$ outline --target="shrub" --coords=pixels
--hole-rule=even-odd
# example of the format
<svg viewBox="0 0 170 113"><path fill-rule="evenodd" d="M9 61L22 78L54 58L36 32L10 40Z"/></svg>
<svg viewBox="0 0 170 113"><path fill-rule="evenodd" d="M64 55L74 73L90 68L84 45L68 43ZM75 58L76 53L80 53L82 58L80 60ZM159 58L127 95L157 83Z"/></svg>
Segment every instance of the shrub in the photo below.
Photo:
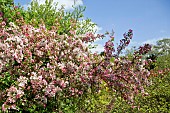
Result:
<svg viewBox="0 0 170 113"><path fill-rule="evenodd" d="M148 84L149 71L145 69L140 56L146 53L150 50L150 45L141 46L134 54L132 60L129 60L125 57L120 57L119 55L124 48L129 44L133 34L132 30L130 30L124 34L124 38L122 40L115 53L113 41L114 39L113 35L107 34L110 38L106 43L104 47L105 48L103 57L95 53L91 53L86 45L88 42L92 42L98 38L103 38L106 36L99 34L95 36L92 32L86 32L86 34L80 35L76 33L76 29L67 29L69 32L59 33L60 26L54 26L50 28L46 28L46 23L42 21L35 26L34 24L27 24L26 19L22 18L17 21L8 23L2 20L0 21L0 67L1 97L3 97L1 101L3 111L9 110L9 111L34 112L61 112L75 112L79 111L90 112L94 112L98 111L95 107L97 104L97 108L102 107L106 112L111 110L113 107L115 98L120 97L122 98L130 104L133 105L135 96L140 93L145 96L144 86ZM110 96L110 103L103 95ZM70 25L74 24L74 21L70 21ZM95 101L101 97L102 101ZM108 94L103 92L108 91ZM88 103L90 98L90 105ZM34 21L39 21L38 19Z"/></svg>

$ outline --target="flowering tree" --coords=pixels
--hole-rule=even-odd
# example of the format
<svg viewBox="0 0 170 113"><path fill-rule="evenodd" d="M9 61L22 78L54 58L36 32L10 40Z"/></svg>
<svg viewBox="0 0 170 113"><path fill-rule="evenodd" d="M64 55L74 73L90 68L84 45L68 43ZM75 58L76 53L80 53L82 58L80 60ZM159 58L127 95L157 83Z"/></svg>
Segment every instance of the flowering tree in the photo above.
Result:
<svg viewBox="0 0 170 113"><path fill-rule="evenodd" d="M0 93L2 108L3 111L10 110L29 111L29 108L41 111L42 109L46 109L49 111L60 111L60 99L67 99L81 97L86 97L90 94L98 94L102 90L101 84L105 84L109 91L117 94L133 105L133 98L140 92L145 95L144 86L148 84L149 71L144 68L145 64L141 59L143 54L147 53L150 49L150 45L145 45L140 47L139 50L134 53L132 60L119 56L121 52L130 42L134 32L131 30L124 34L124 37L121 41L116 51L115 51L113 42L114 38L111 34L103 35L100 34L96 35L88 29L85 33L79 31L79 21L72 21L68 19L69 22L68 27L70 26L74 29L67 29L67 32L59 32L62 28L61 24L55 25L49 27L48 24L42 21L35 25L35 23L27 23L25 18L21 17L18 17L15 22L5 21L3 14L0 17ZM104 55L102 56L95 53L91 53L86 45L87 43L92 42L98 38L103 38L108 35L111 38L105 44L104 49ZM114 97L109 105L111 107L114 103ZM13 8L18 11L18 7ZM55 21L59 20L57 17Z"/></svg>
<svg viewBox="0 0 170 113"><path fill-rule="evenodd" d="M0 68L0 77L4 78L8 75L10 75L10 80L14 80L9 85L1 90L6 90L3 94L3 102L2 108L4 111L8 109L14 109L18 110L25 107L31 107L30 105L34 104L43 106L47 108L49 101L55 101L61 92L62 96L66 98L71 96L82 95L85 93L95 92L100 90L99 85L103 80L111 90L116 92L122 96L126 100L133 102L134 95L141 91L144 94L143 84L147 82L147 78L149 75L148 71L142 67L143 65L140 59L140 55L143 51L148 50L141 47L138 52L134 54L134 62L130 61L125 58L121 58L118 56L120 51L127 43L132 36L132 30L129 30L127 34L124 35L124 42L122 41L119 47L116 55L113 55L114 49L112 40L106 41L105 50L105 56L101 57L100 55L90 53L84 43L94 40L97 38L101 38L105 35L97 35L97 37L90 33L87 33L85 36L79 37L74 32L70 31L71 35L58 35L55 28L51 30L47 30L43 24L38 28L35 28L30 25L17 26L10 22L10 27L6 28L4 20L1 24L0 35L1 39L0 46L1 53ZM93 90L97 88L99 90Z"/></svg>

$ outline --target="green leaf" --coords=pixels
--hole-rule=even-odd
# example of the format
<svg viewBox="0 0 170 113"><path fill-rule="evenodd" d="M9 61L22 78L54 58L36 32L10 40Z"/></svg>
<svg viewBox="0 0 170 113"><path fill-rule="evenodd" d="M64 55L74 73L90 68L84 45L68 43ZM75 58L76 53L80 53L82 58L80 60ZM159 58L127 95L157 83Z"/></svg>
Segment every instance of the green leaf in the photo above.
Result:
<svg viewBox="0 0 170 113"><path fill-rule="evenodd" d="M111 41L114 41L114 38L112 38Z"/></svg>
<svg viewBox="0 0 170 113"><path fill-rule="evenodd" d="M114 58L113 56L110 60L111 63L114 63Z"/></svg>

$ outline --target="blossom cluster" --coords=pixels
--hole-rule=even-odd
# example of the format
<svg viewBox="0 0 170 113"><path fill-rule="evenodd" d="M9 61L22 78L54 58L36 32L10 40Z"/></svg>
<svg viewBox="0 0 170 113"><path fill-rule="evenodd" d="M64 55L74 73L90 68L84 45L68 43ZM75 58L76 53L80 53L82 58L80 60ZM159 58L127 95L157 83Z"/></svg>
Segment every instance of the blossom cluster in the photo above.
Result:
<svg viewBox="0 0 170 113"><path fill-rule="evenodd" d="M129 29L128 33L125 33L123 34L124 38L120 40L120 43L118 47L117 48L117 54L116 52L115 56L118 57L123 49L125 49L125 47L129 45L131 38L132 40L133 34L133 30Z"/></svg>
<svg viewBox="0 0 170 113"><path fill-rule="evenodd" d="M145 44L144 46L140 46L138 51L137 51L133 54L138 54L143 55L149 52L150 51L152 46L149 44Z"/></svg>

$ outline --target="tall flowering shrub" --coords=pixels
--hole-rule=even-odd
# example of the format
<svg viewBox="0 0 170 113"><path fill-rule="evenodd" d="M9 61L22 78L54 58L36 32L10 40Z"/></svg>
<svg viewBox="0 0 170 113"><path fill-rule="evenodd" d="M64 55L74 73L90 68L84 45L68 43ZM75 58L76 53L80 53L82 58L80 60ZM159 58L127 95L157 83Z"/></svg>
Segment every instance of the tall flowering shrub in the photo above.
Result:
<svg viewBox="0 0 170 113"><path fill-rule="evenodd" d="M32 107L34 105L39 106L43 108L48 108L51 102L57 103L59 101L60 97L65 98L73 97L77 98L78 96L85 95L89 93L99 93L102 89L98 86L103 82L105 82L107 86L111 91L115 92L131 103L133 103L134 96L140 92L145 93L143 87L148 81L149 72L144 68L143 69L143 64L140 58L140 54L134 54L134 61L129 61L128 59L119 57L119 54L122 49L118 49L118 53L114 54L113 36L109 36L112 38L105 44L104 56L101 56L95 53L91 53L85 43L91 42L98 38L103 38L105 35L99 35L95 36L91 33L87 33L82 36L77 36L75 31L69 31L69 34L58 35L56 32L57 27L52 27L54 28L48 31L43 23L37 28L27 24L25 24L18 26L13 23L9 23L10 27L6 27L6 24L3 20L0 24L0 77L1 81L8 76L10 76L9 81L11 80L14 82L9 82L7 86L1 89L2 94L1 95L3 103L2 108L3 111L10 110L25 110ZM123 40L118 48L124 48L130 41L133 35L132 30L129 30L127 34L124 35L124 42ZM56 103L51 110L54 111L59 108ZM4 83L2 81L2 86Z"/></svg>

